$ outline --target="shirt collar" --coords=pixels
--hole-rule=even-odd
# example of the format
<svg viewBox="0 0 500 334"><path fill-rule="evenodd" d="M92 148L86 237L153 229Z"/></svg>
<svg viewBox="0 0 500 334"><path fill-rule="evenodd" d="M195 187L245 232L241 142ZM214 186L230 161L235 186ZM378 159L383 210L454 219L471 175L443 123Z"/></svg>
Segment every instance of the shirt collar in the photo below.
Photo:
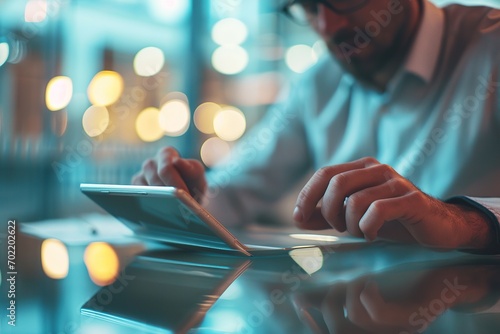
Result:
<svg viewBox="0 0 500 334"><path fill-rule="evenodd" d="M441 47L444 30L445 18L443 10L439 8L427 0L423 0L424 4L423 9L424 11L422 21L417 33L416 37L404 66L405 70L418 76L428 83L431 81L436 67Z"/></svg>

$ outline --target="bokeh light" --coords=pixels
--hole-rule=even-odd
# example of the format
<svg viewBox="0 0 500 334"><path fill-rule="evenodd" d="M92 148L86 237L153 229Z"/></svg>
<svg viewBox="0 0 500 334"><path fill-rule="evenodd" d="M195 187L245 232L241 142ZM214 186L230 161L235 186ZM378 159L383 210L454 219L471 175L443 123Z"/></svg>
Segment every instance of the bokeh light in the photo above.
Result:
<svg viewBox="0 0 500 334"><path fill-rule="evenodd" d="M191 5L191 1L181 0L147 0L146 2L149 8L150 15L156 19L165 23L172 24L180 22L184 20L189 12Z"/></svg>
<svg viewBox="0 0 500 334"><path fill-rule="evenodd" d="M242 111L236 108L232 107L227 107L218 112L214 120L214 129L217 136L222 139L226 141L234 141L240 138L244 133L246 129L246 119Z"/></svg>
<svg viewBox="0 0 500 334"><path fill-rule="evenodd" d="M46 19L47 15L47 0L30 0L25 4L25 9L24 16L25 22L30 22L35 23L42 22Z"/></svg>
<svg viewBox="0 0 500 334"><path fill-rule="evenodd" d="M133 66L134 66L134 70L137 75L147 77L155 75L160 72L164 65L165 59L163 51L158 48L154 47L146 47L138 52L135 56Z"/></svg>
<svg viewBox="0 0 500 334"><path fill-rule="evenodd" d="M310 46L304 45L295 45L287 50L285 58L286 63L289 68L293 71L297 73L303 73L313 65L316 63L317 59L314 54L313 50Z"/></svg>
<svg viewBox="0 0 500 334"><path fill-rule="evenodd" d="M2 66L7 60L9 56L10 51L9 44L5 42L1 42L0 45L0 66Z"/></svg>
<svg viewBox="0 0 500 334"><path fill-rule="evenodd" d="M88 245L84 254L84 262L87 268L90 277L95 284L102 286L107 285L113 282L117 276L119 271L119 260L115 250L108 244L104 242L95 242Z"/></svg>
<svg viewBox="0 0 500 334"><path fill-rule="evenodd" d="M41 258L42 268L45 274L49 277L53 279L61 279L65 278L68 274L69 270L69 256L68 251L65 245L60 241L56 239L47 239L42 242L41 249Z"/></svg>
<svg viewBox="0 0 500 334"><path fill-rule="evenodd" d="M219 21L213 26L212 31L212 38L214 42L220 45L238 45L243 43L247 38L248 34L248 30L246 25L241 21L237 19L233 18L226 18Z"/></svg>
<svg viewBox="0 0 500 334"><path fill-rule="evenodd" d="M291 234L290 237L301 240L307 240L319 242L334 242L339 241L339 238L336 236L327 235L315 234Z"/></svg>
<svg viewBox="0 0 500 334"><path fill-rule="evenodd" d="M73 86L72 81L69 77L63 76L58 76L51 79L47 85L46 92L46 96L45 96L47 108L52 111L60 110L66 108L71 100L73 93Z"/></svg>
<svg viewBox="0 0 500 334"><path fill-rule="evenodd" d="M181 100L175 100L169 101L162 106L160 110L159 119L159 123L161 128L166 135L173 136L179 136L185 133L189 127L190 121L190 114L189 105L185 102Z"/></svg>
<svg viewBox="0 0 500 334"><path fill-rule="evenodd" d="M159 121L159 109L152 107L143 110L138 116L136 120L135 126L137 134L142 141L149 142L153 142L158 140L164 136L164 132L160 126Z"/></svg>
<svg viewBox="0 0 500 334"><path fill-rule="evenodd" d="M249 58L247 51L241 47L236 45L225 45L217 48L214 52L212 56L212 64L215 69L222 74L231 75L237 74L241 72L248 66Z"/></svg>
<svg viewBox="0 0 500 334"><path fill-rule="evenodd" d="M203 162L206 166L211 167L222 161L224 159L230 154L231 149L229 144L223 140L217 137L213 137L206 140L203 144L200 151L200 155Z"/></svg>
<svg viewBox="0 0 500 334"><path fill-rule="evenodd" d="M124 82L122 77L119 73L112 71L101 71L95 75L88 87L88 97L90 101L93 105L100 106L107 106L111 105L117 101L120 97L123 91L124 87Z"/></svg>
<svg viewBox="0 0 500 334"><path fill-rule="evenodd" d="M82 124L85 131L88 136L92 137L96 137L102 134L106 130L109 125L109 113L106 107L100 106L90 106L85 112L82 119Z"/></svg>
<svg viewBox="0 0 500 334"><path fill-rule="evenodd" d="M197 129L201 132L207 134L212 134L215 132L214 127L214 121L216 114L222 109L218 104L210 102L201 104L195 111L194 116L194 122Z"/></svg>

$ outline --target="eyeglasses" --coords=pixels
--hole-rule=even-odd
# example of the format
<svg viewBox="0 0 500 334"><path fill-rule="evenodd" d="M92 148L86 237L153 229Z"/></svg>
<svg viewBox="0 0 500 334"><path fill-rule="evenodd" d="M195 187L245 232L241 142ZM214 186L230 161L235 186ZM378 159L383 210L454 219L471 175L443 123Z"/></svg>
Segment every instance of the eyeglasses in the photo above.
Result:
<svg viewBox="0 0 500 334"><path fill-rule="evenodd" d="M317 18L319 3L324 5L337 14L349 14L354 12L365 6L368 0L291 0L282 7L282 12L299 25L308 25Z"/></svg>

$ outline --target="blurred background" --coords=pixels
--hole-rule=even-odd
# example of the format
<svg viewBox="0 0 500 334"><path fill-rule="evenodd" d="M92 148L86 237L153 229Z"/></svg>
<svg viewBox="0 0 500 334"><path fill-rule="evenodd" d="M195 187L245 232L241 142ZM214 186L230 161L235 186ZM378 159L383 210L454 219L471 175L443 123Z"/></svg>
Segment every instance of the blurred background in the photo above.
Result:
<svg viewBox="0 0 500 334"><path fill-rule="evenodd" d="M168 145L176 146L183 156L199 159L209 168L226 156L234 144L260 119L283 90L321 57L326 56L325 47L308 28L297 26L278 12L283 1L268 0L0 0L0 219L15 218L20 221L31 221L72 216L96 210L96 206L79 193L80 182L128 184L144 159L155 154L159 148ZM500 8L500 0L464 0L458 2L471 5L488 4ZM435 0L440 5L453 2Z"/></svg>

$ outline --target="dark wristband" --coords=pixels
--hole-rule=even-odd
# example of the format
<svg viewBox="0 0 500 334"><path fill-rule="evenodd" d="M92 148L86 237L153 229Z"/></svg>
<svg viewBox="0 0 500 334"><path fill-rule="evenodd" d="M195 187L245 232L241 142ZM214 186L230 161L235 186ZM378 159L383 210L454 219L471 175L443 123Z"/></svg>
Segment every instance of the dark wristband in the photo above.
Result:
<svg viewBox="0 0 500 334"><path fill-rule="evenodd" d="M464 249L463 251L470 253L479 254L500 254L500 224L496 216L489 210L485 207L479 203L465 196L458 196L447 199L445 202L451 204L455 204L462 205L478 210L487 218L491 235L493 236L492 241L488 247L484 249L480 250L470 250Z"/></svg>

